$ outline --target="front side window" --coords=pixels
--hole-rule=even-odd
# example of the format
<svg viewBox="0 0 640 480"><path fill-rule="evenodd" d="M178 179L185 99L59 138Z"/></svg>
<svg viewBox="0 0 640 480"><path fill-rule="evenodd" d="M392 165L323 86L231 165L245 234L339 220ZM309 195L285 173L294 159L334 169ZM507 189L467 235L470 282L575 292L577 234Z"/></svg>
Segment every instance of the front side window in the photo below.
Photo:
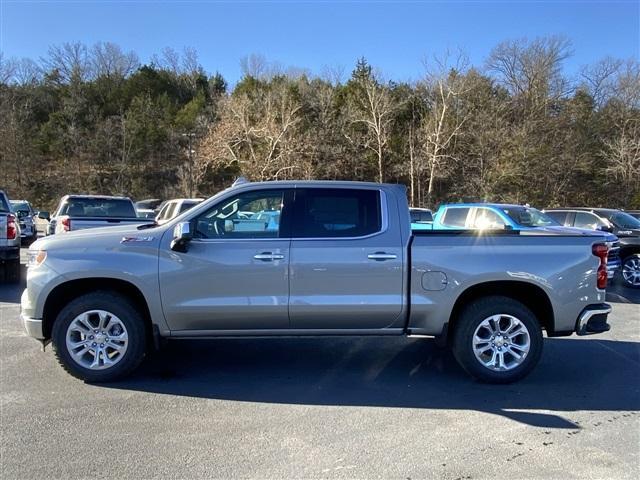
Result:
<svg viewBox="0 0 640 480"><path fill-rule="evenodd" d="M593 214L585 212L578 212L575 214L574 227L586 229L596 230L600 227L606 226L606 224Z"/></svg>
<svg viewBox="0 0 640 480"><path fill-rule="evenodd" d="M464 229L466 226L466 222L468 214L470 209L467 207L462 207L458 208L454 207L451 207L446 209L442 220L442 224L446 226L460 228Z"/></svg>
<svg viewBox="0 0 640 480"><path fill-rule="evenodd" d="M609 221L613 223L617 228L624 229L640 229L640 220L625 212L614 212L607 217Z"/></svg>
<svg viewBox="0 0 640 480"><path fill-rule="evenodd" d="M382 223L380 191L360 189L356 190L343 189L309 188L296 191L296 217L293 227L293 236L300 238L325 238L358 237L369 235L381 231Z"/></svg>
<svg viewBox="0 0 640 480"><path fill-rule="evenodd" d="M544 213L534 208L526 207L510 207L502 209L517 225L528 227L537 227L558 226L560 225L555 219Z"/></svg>
<svg viewBox="0 0 640 480"><path fill-rule="evenodd" d="M281 235L280 216L284 202L284 190L279 190L259 191L249 191L224 200L196 218L195 223L195 237L207 239L226 238L277 238Z"/></svg>

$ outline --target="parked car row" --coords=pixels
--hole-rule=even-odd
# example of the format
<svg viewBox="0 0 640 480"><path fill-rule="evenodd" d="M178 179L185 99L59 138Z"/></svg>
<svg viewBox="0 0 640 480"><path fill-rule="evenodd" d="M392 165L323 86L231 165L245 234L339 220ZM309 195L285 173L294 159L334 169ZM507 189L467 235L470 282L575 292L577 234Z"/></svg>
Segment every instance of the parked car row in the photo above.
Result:
<svg viewBox="0 0 640 480"><path fill-rule="evenodd" d="M625 285L634 288L640 288L640 221L629 212L613 209L578 208L537 210L528 206L490 203L441 204L431 221L418 217L426 209L412 209L412 230L456 230L465 229L488 230L534 230L542 227L549 229L563 231L580 230L599 231L609 234L608 241L612 242L608 255L608 279L613 280L618 274Z"/></svg>

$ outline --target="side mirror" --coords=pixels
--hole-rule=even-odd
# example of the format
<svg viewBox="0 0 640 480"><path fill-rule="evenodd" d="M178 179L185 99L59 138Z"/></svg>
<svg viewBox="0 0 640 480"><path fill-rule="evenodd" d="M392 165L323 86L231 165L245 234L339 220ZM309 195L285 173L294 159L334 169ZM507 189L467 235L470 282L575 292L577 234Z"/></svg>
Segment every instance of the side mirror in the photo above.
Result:
<svg viewBox="0 0 640 480"><path fill-rule="evenodd" d="M50 220L50 215L48 211L39 211L37 215L39 219Z"/></svg>
<svg viewBox="0 0 640 480"><path fill-rule="evenodd" d="M613 233L614 230L613 227L605 225L602 225L598 227L597 226L597 230L609 233Z"/></svg>
<svg viewBox="0 0 640 480"><path fill-rule="evenodd" d="M171 250L183 253L187 253L187 247L192 238L191 226L189 222L181 222L176 224L173 231L173 238L170 245Z"/></svg>

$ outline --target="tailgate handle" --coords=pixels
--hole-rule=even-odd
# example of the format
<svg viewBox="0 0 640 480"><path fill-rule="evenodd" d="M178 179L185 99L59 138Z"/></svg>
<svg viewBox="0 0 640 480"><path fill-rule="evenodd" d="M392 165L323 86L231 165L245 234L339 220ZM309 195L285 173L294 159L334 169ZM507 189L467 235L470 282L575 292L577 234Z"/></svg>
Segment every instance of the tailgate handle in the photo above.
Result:
<svg viewBox="0 0 640 480"><path fill-rule="evenodd" d="M271 252L261 252L263 253L256 254L253 258L257 260L267 261L280 260L284 259L284 255L276 253L275 254Z"/></svg>
<svg viewBox="0 0 640 480"><path fill-rule="evenodd" d="M376 252L372 254L367 255L370 260L381 261L388 260L392 260L397 258L397 255L383 252Z"/></svg>

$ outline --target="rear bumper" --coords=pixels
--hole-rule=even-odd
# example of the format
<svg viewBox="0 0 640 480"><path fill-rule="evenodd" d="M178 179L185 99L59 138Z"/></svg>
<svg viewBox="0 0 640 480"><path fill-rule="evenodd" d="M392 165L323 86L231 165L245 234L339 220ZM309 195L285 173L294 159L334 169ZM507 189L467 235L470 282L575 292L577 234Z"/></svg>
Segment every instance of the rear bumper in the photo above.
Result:
<svg viewBox="0 0 640 480"><path fill-rule="evenodd" d="M42 319L35 319L25 316L21 314L20 318L27 335L39 340L43 340L44 338L42 324Z"/></svg>
<svg viewBox="0 0 640 480"><path fill-rule="evenodd" d="M610 330L610 326L607 322L608 314L612 312L612 307L605 303L602 304L588 305L581 313L576 321L575 331L579 336L603 333Z"/></svg>

